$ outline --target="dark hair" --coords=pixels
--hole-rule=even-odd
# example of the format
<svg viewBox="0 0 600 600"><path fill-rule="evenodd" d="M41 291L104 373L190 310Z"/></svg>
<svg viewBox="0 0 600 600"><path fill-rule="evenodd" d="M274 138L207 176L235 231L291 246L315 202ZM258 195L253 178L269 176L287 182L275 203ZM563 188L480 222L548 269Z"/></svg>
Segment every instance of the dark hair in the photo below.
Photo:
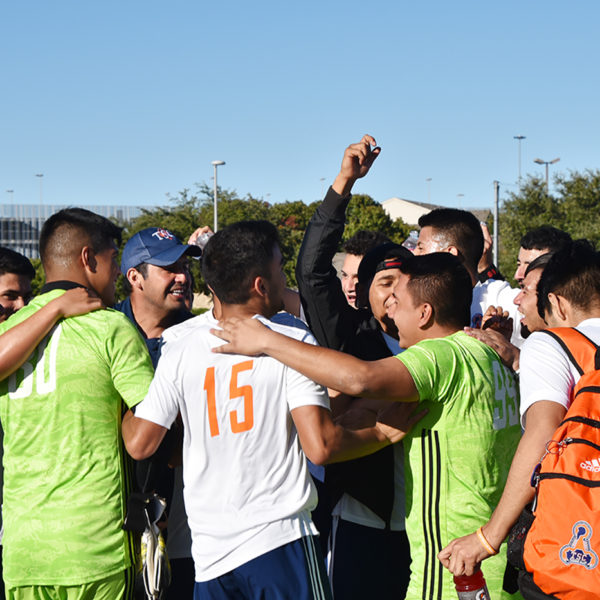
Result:
<svg viewBox="0 0 600 600"><path fill-rule="evenodd" d="M44 222L40 236L39 246L40 256L43 264L57 260L68 262L85 245L89 245L97 253L109 248L113 242L120 246L122 229L106 218L83 208L68 208L57 212Z"/></svg>
<svg viewBox="0 0 600 600"><path fill-rule="evenodd" d="M392 242L388 242L370 249L363 257L358 268L358 280L360 284L368 288L373 280L376 273L383 268L391 268L384 265L385 261L393 258L397 258L401 261L409 259L413 256L409 250L402 246Z"/></svg>
<svg viewBox="0 0 600 600"><path fill-rule="evenodd" d="M520 239L520 247L529 250L547 250L551 252L556 252L564 247L572 241L571 236L566 232L551 226L545 225L529 231Z"/></svg>
<svg viewBox="0 0 600 600"><path fill-rule="evenodd" d="M548 295L552 293L562 296L577 308L585 310L595 305L600 305L600 255L588 240L578 240L572 242L551 256L538 284L538 295L537 302L539 315L544 319L546 312L552 315L552 310Z"/></svg>
<svg viewBox="0 0 600 600"><path fill-rule="evenodd" d="M147 279L148 273L148 263L141 263L134 267L141 275L144 280ZM126 295L130 295L133 289L127 277L123 275L123 290Z"/></svg>
<svg viewBox="0 0 600 600"><path fill-rule="evenodd" d="M418 223L420 227L431 227L445 236L447 244L456 247L467 266L476 271L478 263L483 253L484 242L480 222L471 212L452 208L442 208L434 210L420 217Z"/></svg>
<svg viewBox="0 0 600 600"><path fill-rule="evenodd" d="M439 325L450 325L459 328L469 325L473 286L470 275L460 259L448 252L437 252L426 255L414 256L401 266L401 271L410 277L407 287L415 304L428 303L433 307L435 323Z"/></svg>
<svg viewBox="0 0 600 600"><path fill-rule="evenodd" d="M28 258L13 250L5 247L0 247L0 276L9 273L26 276L30 279L35 278L35 270Z"/></svg>
<svg viewBox="0 0 600 600"><path fill-rule="evenodd" d="M206 282L221 302L229 304L244 304L249 300L252 283L257 276L268 277L270 265L274 255L275 247L280 245L279 235L274 225L267 221L241 221L216 232L209 240L202 255L202 273Z"/></svg>
<svg viewBox="0 0 600 600"><path fill-rule="evenodd" d="M524 274L524 278L532 271L538 269L544 269L547 265L551 258L553 253L549 252L541 255L529 263Z"/></svg>
<svg viewBox="0 0 600 600"><path fill-rule="evenodd" d="M390 242L390 239L384 234L378 231L359 230L342 245L343 251L349 254L357 256L363 256L372 249L384 243Z"/></svg>

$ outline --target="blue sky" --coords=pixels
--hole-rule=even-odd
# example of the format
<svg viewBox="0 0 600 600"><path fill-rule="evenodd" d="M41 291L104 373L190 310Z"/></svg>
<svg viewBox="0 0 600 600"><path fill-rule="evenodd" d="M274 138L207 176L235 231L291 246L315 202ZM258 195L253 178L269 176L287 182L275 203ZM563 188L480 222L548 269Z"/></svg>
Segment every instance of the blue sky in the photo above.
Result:
<svg viewBox="0 0 600 600"><path fill-rule="evenodd" d="M202 181L211 184L212 159L226 160L217 180L224 187L276 202L286 200L316 201L337 172L344 148L365 133L374 134L383 151L371 173L354 188L381 201L393 196L427 202L427 178L431 178L431 202L449 206L492 206L494 178L500 181L503 193L514 188L518 170L517 134L522 134L522 172L544 174L533 158L562 159L550 172L600 168L600 140L597 25L600 17L600 4L595 0L576 2L421 2L288 2L114 1L24 1L1 4L0 13L0 202L39 203L39 173L43 173L43 203L161 205L167 196Z"/></svg>

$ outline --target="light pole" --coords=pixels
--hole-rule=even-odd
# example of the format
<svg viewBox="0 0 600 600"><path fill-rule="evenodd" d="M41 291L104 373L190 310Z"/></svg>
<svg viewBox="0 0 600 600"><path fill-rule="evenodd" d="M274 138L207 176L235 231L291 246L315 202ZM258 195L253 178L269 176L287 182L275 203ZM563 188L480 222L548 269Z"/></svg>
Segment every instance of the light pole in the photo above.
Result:
<svg viewBox="0 0 600 600"><path fill-rule="evenodd" d="M43 192L42 183L44 175L43 173L40 173L35 175L38 179L39 177L40 189L40 205L44 204L43 203Z"/></svg>
<svg viewBox="0 0 600 600"><path fill-rule="evenodd" d="M518 180L520 183L521 179L521 141L527 137L522 135L517 135L512 138L518 140Z"/></svg>
<svg viewBox="0 0 600 600"><path fill-rule="evenodd" d="M8 189L7 188L6 193L10 195L10 204L13 204L14 198L14 190L12 189Z"/></svg>
<svg viewBox="0 0 600 600"><path fill-rule="evenodd" d="M462 208L462 197L463 199L465 195L463 193L459 193L457 194L458 202L458 208Z"/></svg>
<svg viewBox="0 0 600 600"><path fill-rule="evenodd" d="M429 177L427 179L426 177L427 189L427 193L428 203L431 204L431 183L432 179L433 178Z"/></svg>
<svg viewBox="0 0 600 600"><path fill-rule="evenodd" d="M217 167L226 164L224 161L216 160L211 163L214 168L214 225L213 229L215 233L217 232L218 222L217 201L218 203L217 180Z"/></svg>
<svg viewBox="0 0 600 600"><path fill-rule="evenodd" d="M549 165L557 163L560 159L559 157L556 158L550 161L545 161L543 160L538 158L534 159L534 162L541 165L545 165L545 174L546 190L548 194L549 186Z"/></svg>

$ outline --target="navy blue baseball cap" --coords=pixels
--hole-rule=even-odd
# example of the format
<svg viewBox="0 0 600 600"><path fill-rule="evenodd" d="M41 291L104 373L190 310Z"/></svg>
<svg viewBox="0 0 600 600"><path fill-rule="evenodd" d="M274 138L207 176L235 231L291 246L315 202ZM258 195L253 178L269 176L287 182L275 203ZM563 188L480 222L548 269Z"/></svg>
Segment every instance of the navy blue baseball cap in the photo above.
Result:
<svg viewBox="0 0 600 600"><path fill-rule="evenodd" d="M144 263L160 266L167 266L177 262L185 254L192 256L200 256L202 252L200 247L193 245L182 244L178 238L166 229L154 227L141 230L129 239L124 248L121 260L121 271L125 276L128 270Z"/></svg>

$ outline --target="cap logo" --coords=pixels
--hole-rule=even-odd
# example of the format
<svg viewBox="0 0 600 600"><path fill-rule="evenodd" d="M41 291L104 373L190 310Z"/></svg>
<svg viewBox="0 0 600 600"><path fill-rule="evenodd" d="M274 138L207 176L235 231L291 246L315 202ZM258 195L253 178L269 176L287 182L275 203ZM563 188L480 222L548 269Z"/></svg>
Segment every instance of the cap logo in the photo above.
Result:
<svg viewBox="0 0 600 600"><path fill-rule="evenodd" d="M152 232L152 237L156 237L160 240L165 239L170 241L174 240L174 236L167 230L166 229L158 228L153 234Z"/></svg>

